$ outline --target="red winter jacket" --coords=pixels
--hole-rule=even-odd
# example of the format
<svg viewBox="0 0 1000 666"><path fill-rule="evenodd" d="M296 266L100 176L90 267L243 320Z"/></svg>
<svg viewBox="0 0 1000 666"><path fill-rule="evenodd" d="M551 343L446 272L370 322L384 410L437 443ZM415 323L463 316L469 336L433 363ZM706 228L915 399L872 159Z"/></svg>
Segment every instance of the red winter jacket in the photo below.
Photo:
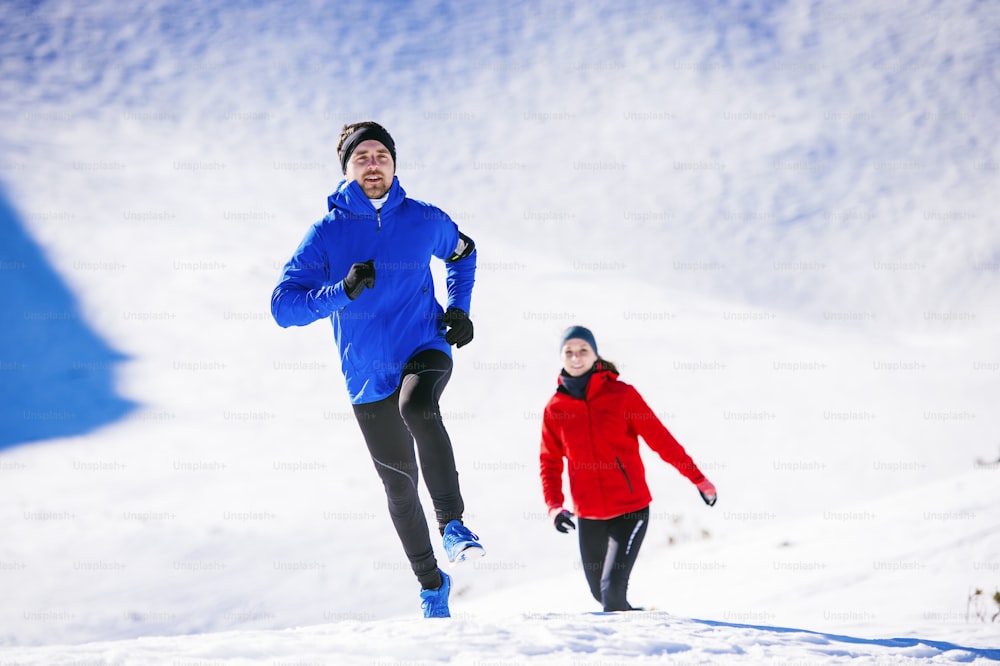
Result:
<svg viewBox="0 0 1000 666"><path fill-rule="evenodd" d="M590 519L608 519L641 509L649 505L652 499L646 481L638 443L639 436L664 460L675 467L695 485L705 478L683 448L652 411L634 387L618 380L617 374L599 362L589 382L585 399L575 398L560 387L544 409L540 458L540 471L544 498L550 511L564 506L562 479L565 459L568 464L570 490L576 515Z"/></svg>

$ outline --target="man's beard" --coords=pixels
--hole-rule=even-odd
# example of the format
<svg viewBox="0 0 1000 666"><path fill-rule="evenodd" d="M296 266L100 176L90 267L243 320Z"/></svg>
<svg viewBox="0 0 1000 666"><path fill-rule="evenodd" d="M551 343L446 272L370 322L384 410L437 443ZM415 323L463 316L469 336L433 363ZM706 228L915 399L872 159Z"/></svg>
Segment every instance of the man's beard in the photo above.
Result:
<svg viewBox="0 0 1000 666"><path fill-rule="evenodd" d="M381 178L376 182L366 182L363 178L360 184L363 191L369 199L378 199L385 195L389 190L391 186L391 181L387 181L381 174L366 174L369 175L377 175Z"/></svg>

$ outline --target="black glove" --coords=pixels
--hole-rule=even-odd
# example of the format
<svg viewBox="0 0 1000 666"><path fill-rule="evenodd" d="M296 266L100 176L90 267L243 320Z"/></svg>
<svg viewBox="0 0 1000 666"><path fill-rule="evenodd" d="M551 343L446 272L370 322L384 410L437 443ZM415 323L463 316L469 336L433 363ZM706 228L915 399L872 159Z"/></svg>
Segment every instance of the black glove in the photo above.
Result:
<svg viewBox="0 0 1000 666"><path fill-rule="evenodd" d="M347 275L343 280L344 289L349 299L353 300L357 298L365 288L373 289L375 282L375 273L374 260L370 260L362 263L356 263L352 265Z"/></svg>
<svg viewBox="0 0 1000 666"><path fill-rule="evenodd" d="M569 529L575 530L576 526L571 518L573 514L564 509L557 514L554 519L554 525L557 530L562 533L568 533Z"/></svg>
<svg viewBox="0 0 1000 666"><path fill-rule="evenodd" d="M447 343L451 345L455 345L460 348L469 343L473 338L473 324L468 317L467 313L460 309L451 306L443 315L442 321L449 329L446 334L445 338Z"/></svg>

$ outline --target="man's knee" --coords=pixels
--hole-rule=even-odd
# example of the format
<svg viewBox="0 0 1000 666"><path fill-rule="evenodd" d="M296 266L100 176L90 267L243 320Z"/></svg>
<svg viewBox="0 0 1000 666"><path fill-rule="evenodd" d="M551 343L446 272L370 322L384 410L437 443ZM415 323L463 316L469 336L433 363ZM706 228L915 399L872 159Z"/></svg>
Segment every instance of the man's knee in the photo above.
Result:
<svg viewBox="0 0 1000 666"><path fill-rule="evenodd" d="M428 401L410 399L408 400L401 400L399 405L400 415L410 431L412 432L414 428L441 421L438 406Z"/></svg>
<svg viewBox="0 0 1000 666"><path fill-rule="evenodd" d="M377 471L383 483L386 494L390 501L404 501L417 496L417 478L415 465L392 465L373 459Z"/></svg>

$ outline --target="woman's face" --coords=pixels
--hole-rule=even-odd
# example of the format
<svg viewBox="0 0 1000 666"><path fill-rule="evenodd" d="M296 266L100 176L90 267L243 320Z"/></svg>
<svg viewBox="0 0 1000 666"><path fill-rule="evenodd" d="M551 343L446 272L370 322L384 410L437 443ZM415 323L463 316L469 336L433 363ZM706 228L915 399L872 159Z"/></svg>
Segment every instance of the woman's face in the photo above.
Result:
<svg viewBox="0 0 1000 666"><path fill-rule="evenodd" d="M597 356L589 344L583 339L573 338L566 341L562 349L562 357L564 370L571 376L577 377L582 375L589 371L597 360Z"/></svg>

